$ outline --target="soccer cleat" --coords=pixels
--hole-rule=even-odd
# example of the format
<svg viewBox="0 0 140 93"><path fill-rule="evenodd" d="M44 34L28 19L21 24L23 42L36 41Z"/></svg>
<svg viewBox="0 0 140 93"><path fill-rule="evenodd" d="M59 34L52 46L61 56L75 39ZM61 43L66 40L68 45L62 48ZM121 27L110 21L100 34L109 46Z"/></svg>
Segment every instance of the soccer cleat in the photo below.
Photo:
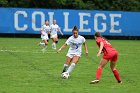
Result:
<svg viewBox="0 0 140 93"><path fill-rule="evenodd" d="M94 80L89 83L91 84L95 84L99 82L99 80Z"/></svg>
<svg viewBox="0 0 140 93"><path fill-rule="evenodd" d="M52 49L56 50L57 49L52 47Z"/></svg>
<svg viewBox="0 0 140 93"><path fill-rule="evenodd" d="M65 68L61 73L62 73L66 72Z"/></svg>
<svg viewBox="0 0 140 93"><path fill-rule="evenodd" d="M122 81L118 81L118 83L122 84Z"/></svg>
<svg viewBox="0 0 140 93"><path fill-rule="evenodd" d="M53 44L52 47L52 49L56 50L56 48Z"/></svg>
<svg viewBox="0 0 140 93"><path fill-rule="evenodd" d="M38 42L38 46L42 45L46 45L45 44L44 42L40 42L39 44Z"/></svg>
<svg viewBox="0 0 140 93"><path fill-rule="evenodd" d="M52 49L54 49L54 45L52 43Z"/></svg>

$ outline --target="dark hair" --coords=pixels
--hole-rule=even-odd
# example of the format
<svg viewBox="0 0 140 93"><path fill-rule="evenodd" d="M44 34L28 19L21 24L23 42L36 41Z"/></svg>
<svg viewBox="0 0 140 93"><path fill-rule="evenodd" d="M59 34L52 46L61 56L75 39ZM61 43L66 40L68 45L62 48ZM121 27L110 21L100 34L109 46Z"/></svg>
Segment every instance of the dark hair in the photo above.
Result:
<svg viewBox="0 0 140 93"><path fill-rule="evenodd" d="M49 20L45 20L45 22L47 21Z"/></svg>
<svg viewBox="0 0 140 93"><path fill-rule="evenodd" d="M78 30L78 29L76 25L74 26L72 31L76 30L77 32Z"/></svg>
<svg viewBox="0 0 140 93"><path fill-rule="evenodd" d="M102 37L100 33L101 32L95 32L94 36L98 37Z"/></svg>
<svg viewBox="0 0 140 93"><path fill-rule="evenodd" d="M95 32L94 36L103 38L104 39L109 42L108 39L104 38L106 37L101 36L100 32Z"/></svg>

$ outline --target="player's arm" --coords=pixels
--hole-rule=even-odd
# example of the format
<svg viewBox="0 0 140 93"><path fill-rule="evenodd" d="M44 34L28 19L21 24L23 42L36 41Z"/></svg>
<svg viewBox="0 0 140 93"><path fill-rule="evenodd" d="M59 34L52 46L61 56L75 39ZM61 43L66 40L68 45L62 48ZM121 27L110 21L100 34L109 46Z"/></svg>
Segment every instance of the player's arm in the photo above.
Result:
<svg viewBox="0 0 140 93"><path fill-rule="evenodd" d="M45 35L45 32L42 30L40 30L40 33L43 35Z"/></svg>
<svg viewBox="0 0 140 93"><path fill-rule="evenodd" d="M63 35L62 30L61 32L60 28L58 28L58 33L59 31L61 35Z"/></svg>
<svg viewBox="0 0 140 93"><path fill-rule="evenodd" d="M67 46L67 43L65 43L57 50L57 54L58 53Z"/></svg>
<svg viewBox="0 0 140 93"><path fill-rule="evenodd" d="M97 57L101 55L100 54L102 53L103 46L104 48L104 43L102 42L100 42L100 47L98 53L97 52Z"/></svg>
<svg viewBox="0 0 140 93"><path fill-rule="evenodd" d="M88 56L88 49L86 41L83 43L85 50L87 58Z"/></svg>

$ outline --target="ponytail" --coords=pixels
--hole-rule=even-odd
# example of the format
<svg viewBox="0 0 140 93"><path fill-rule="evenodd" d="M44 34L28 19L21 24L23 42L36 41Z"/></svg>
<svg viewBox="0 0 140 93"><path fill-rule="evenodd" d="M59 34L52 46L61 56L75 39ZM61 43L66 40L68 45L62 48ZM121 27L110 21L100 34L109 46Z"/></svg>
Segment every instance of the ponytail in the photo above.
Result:
<svg viewBox="0 0 140 93"><path fill-rule="evenodd" d="M72 31L76 30L77 32L78 30L78 29L76 25L74 26Z"/></svg>
<svg viewBox="0 0 140 93"><path fill-rule="evenodd" d="M109 42L105 37L101 36L100 32L95 32L94 36L103 38L105 40Z"/></svg>

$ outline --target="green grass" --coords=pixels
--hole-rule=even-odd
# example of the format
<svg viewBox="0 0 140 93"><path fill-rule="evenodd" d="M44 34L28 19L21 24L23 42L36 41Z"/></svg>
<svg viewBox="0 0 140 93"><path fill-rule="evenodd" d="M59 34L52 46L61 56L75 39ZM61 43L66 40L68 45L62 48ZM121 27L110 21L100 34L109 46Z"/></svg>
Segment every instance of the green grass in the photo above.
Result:
<svg viewBox="0 0 140 93"><path fill-rule="evenodd" d="M120 73L123 83L124 84L118 84L113 75L110 69L109 65L108 63L103 71L101 78L100 83L95 85L90 85L89 82L95 78L95 73L101 57L97 58L96 55L98 48L96 44L95 45L95 40L88 39L87 41L89 52L89 57L87 60L84 53L84 49L83 48L83 53L81 59L80 59L78 64L72 72L70 78L65 80L60 77L60 75L63 65L65 61L65 56L67 52L68 48L68 47L60 53L58 54L53 50L51 49L51 45L52 41L50 40L49 44L48 51L44 53L41 52L41 46L36 45L41 40L37 38L0 38L0 93L139 93L140 89L139 90L140 84L140 72L139 74L140 68L140 41L126 40L111 40L112 45L119 51L119 59L117 63L117 67ZM57 47L60 47L65 41L65 39L60 39L58 44Z"/></svg>

